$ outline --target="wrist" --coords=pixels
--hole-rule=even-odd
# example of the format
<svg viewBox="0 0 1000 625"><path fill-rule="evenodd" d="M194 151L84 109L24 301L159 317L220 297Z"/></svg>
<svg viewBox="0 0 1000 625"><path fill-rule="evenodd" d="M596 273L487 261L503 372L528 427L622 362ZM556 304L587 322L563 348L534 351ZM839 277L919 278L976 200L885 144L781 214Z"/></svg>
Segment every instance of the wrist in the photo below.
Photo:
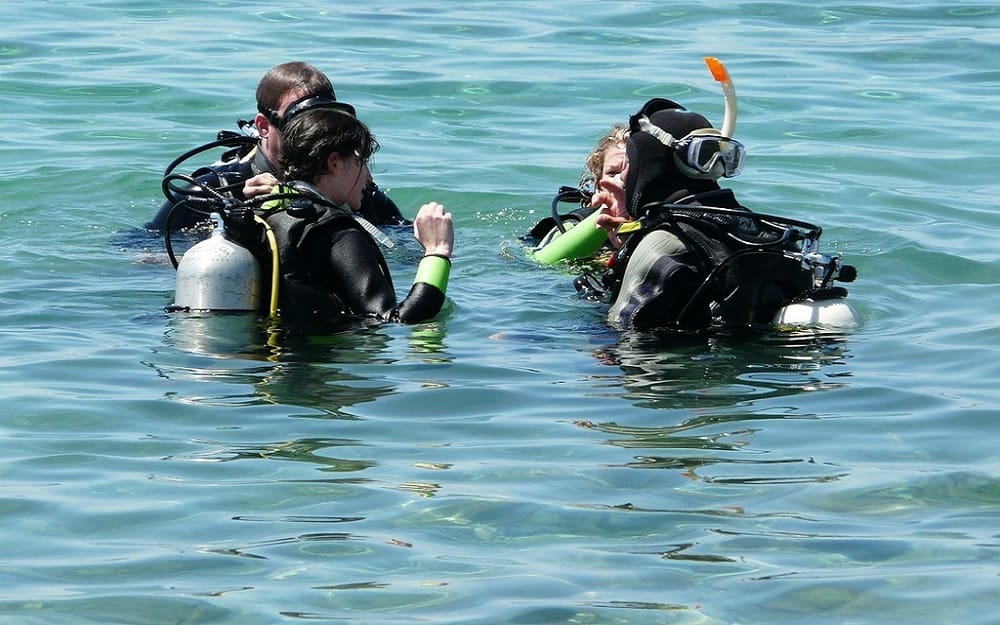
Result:
<svg viewBox="0 0 1000 625"><path fill-rule="evenodd" d="M450 258L452 255L452 248L449 246L442 246L437 246L429 247L424 249L424 256L439 256L445 258Z"/></svg>
<svg viewBox="0 0 1000 625"><path fill-rule="evenodd" d="M449 257L438 254L425 254L418 264L416 275L414 279L414 283L422 282L438 288L442 293L446 291L451 267L451 261Z"/></svg>

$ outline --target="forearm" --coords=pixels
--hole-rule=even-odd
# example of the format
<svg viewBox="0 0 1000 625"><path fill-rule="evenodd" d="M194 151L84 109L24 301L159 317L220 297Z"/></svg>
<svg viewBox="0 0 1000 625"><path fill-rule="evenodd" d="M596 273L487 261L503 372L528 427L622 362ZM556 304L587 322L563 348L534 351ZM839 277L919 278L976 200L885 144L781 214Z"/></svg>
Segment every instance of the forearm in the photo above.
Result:
<svg viewBox="0 0 1000 625"><path fill-rule="evenodd" d="M541 264L552 265L567 260L572 260L588 258L594 255L607 240L607 232L596 227L597 219L602 212L594 211L591 215L570 229L554 238L543 247L532 252L532 258Z"/></svg>
<svg viewBox="0 0 1000 625"><path fill-rule="evenodd" d="M445 295L450 274L451 262L446 256L428 255L422 258L418 267L413 286L408 294L400 304L398 312L398 320L404 323L416 323L428 320L436 316L440 311L445 301Z"/></svg>

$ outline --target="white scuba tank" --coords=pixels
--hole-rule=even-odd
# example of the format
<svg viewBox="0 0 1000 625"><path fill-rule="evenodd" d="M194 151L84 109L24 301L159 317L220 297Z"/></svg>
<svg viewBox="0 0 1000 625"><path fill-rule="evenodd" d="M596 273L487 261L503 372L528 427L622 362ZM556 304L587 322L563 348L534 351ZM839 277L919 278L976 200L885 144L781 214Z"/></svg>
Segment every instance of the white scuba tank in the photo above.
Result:
<svg viewBox="0 0 1000 625"><path fill-rule="evenodd" d="M174 308L196 311L221 311L246 312L259 310L262 297L262 274L260 263L249 250L227 238L224 223L218 213L211 216L215 226L209 237L193 246L184 254L178 265L176 279Z"/></svg>
<svg viewBox="0 0 1000 625"><path fill-rule="evenodd" d="M852 308L843 298L834 297L819 300L808 299L790 304L779 310L774 319L774 324L781 326L810 327L832 329L850 329L859 325L858 317Z"/></svg>

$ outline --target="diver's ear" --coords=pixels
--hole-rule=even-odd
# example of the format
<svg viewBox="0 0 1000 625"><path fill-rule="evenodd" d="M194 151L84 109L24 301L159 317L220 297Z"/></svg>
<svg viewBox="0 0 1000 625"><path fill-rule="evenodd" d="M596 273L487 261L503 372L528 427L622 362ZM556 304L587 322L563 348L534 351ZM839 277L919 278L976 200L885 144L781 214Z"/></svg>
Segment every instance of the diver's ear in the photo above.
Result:
<svg viewBox="0 0 1000 625"><path fill-rule="evenodd" d="M265 115L259 112L254 117L253 123L257 130L258 135L263 139L269 135L271 127L271 123Z"/></svg>
<svg viewBox="0 0 1000 625"><path fill-rule="evenodd" d="M337 176L342 165L339 153L331 152L328 156L326 162L326 168L328 173L334 176Z"/></svg>

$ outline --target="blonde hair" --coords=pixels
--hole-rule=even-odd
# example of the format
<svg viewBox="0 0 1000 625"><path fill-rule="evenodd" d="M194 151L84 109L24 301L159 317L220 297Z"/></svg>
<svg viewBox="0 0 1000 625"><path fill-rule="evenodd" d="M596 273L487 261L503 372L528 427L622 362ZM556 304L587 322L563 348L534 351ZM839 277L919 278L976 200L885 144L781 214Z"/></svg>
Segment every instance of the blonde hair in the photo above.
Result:
<svg viewBox="0 0 1000 625"><path fill-rule="evenodd" d="M593 150L586 158L580 180L581 188L587 186L593 186L600 177L602 172L605 156L608 149L619 144L624 143L629 135L629 126L620 123L612 126L598 142Z"/></svg>

